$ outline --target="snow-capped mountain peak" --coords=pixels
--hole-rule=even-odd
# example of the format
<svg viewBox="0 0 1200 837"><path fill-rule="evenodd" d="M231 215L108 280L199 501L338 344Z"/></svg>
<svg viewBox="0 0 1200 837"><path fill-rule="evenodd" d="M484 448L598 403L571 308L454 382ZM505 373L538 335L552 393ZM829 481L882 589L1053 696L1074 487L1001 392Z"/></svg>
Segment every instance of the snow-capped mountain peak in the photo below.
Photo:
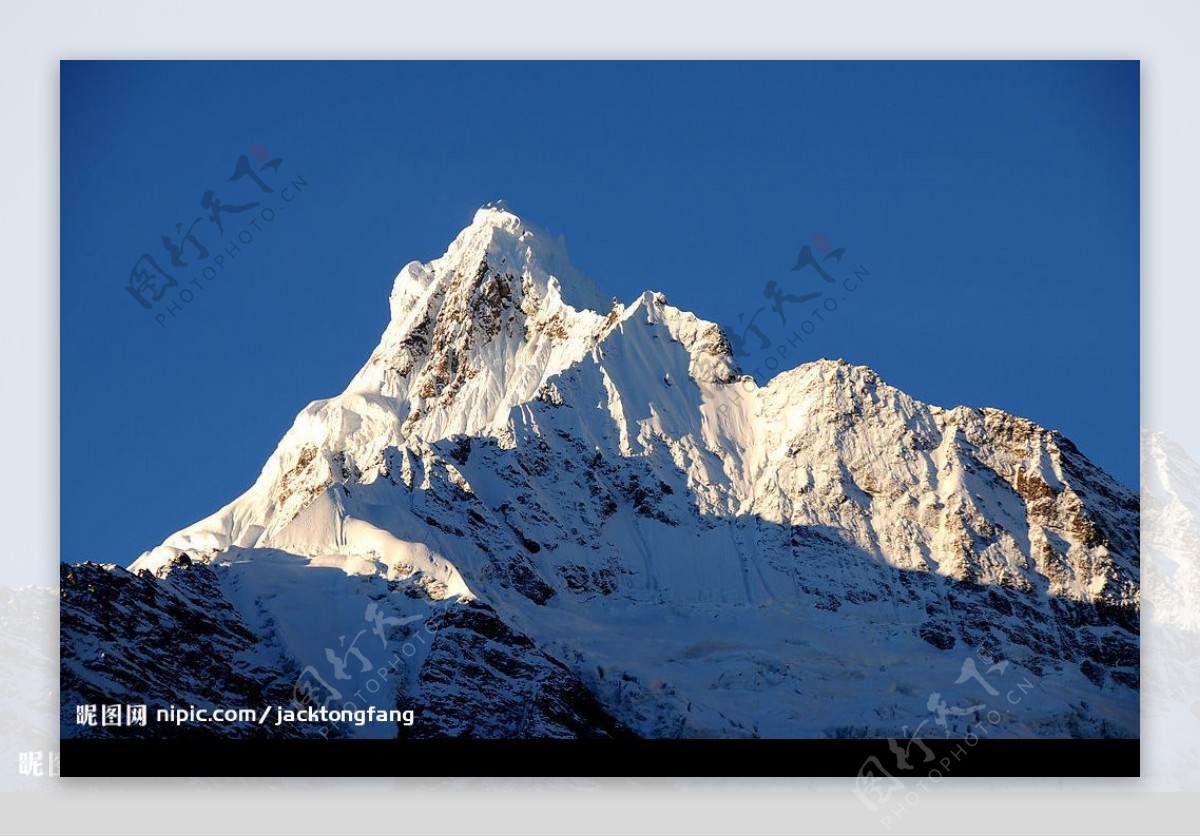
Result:
<svg viewBox="0 0 1200 837"><path fill-rule="evenodd" d="M391 304L393 322L404 321L430 289L457 280L479 283L496 274L513 277L520 292L535 291L538 299L554 295L573 308L607 313L608 304L590 278L571 265L564 238L554 236L512 213L502 201L478 209L471 223L458 234L441 257L429 263L411 262L403 268L394 283Z"/></svg>

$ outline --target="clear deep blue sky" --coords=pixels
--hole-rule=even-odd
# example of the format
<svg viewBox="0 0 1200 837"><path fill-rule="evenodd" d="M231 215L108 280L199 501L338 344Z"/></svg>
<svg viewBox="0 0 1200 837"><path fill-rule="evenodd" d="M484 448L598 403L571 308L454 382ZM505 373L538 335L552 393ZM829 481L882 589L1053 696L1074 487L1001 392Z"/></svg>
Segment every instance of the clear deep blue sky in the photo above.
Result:
<svg viewBox="0 0 1200 837"><path fill-rule="evenodd" d="M436 257L482 203L503 196L517 213L567 238L574 261L606 292L628 302L646 288L663 291L673 304L731 326L764 306L767 281L790 297L828 289L812 270L790 271L803 244L819 257L845 247L842 261L823 262L839 280L861 265L871 273L791 350L784 365L830 356L872 366L889 382L932 404L1000 407L1062 431L1122 482L1137 486L1139 395L1139 69L1137 63L797 63L791 64L85 63L61 67L61 522L63 559L128 562L172 532L213 511L249 486L300 408L340 391L369 355L387 321L389 287L404 262ZM182 287L219 251L215 225L205 218L194 230L209 259L187 243L173 272L161 237L207 213L200 201L211 189L227 208L258 201L260 208L221 214L228 242L265 205L279 212L236 257L163 328L153 320L163 301L145 310L127 289L134 263L145 252ZM774 345L785 341L814 305L783 302L787 325L769 308L754 321ZM242 154L261 172L268 196L247 177L229 181ZM306 182L285 206L280 188L298 176ZM752 351L742 365L765 370L768 351Z"/></svg>

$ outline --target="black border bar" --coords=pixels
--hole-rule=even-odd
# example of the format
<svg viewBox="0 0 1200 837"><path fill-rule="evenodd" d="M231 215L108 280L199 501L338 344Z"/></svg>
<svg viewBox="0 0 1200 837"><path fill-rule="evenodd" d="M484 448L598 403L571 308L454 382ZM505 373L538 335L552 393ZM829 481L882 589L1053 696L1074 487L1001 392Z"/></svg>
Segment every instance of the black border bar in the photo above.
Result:
<svg viewBox="0 0 1200 837"><path fill-rule="evenodd" d="M863 739L649 740L486 740L449 738L418 740L231 739L177 740L67 739L61 741L61 775L65 777L276 777L528 776L813 777L875 775L920 779L933 775L975 777L1137 777L1140 773L1140 739L1016 739L924 740L928 752L912 745L907 755L908 770L899 769L897 755L886 740Z"/></svg>

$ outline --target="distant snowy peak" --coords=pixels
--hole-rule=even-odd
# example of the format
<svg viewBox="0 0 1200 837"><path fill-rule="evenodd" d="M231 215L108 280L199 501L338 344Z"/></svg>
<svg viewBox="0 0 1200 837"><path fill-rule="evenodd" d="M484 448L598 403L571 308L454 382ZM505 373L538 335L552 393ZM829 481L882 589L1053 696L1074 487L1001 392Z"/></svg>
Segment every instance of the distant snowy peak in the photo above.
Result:
<svg viewBox="0 0 1200 837"><path fill-rule="evenodd" d="M1147 556L1144 566L1143 588L1147 591L1147 611L1152 624L1194 631L1200 627L1200 564L1195 560L1200 551L1200 467L1181 446L1163 433L1142 430L1141 480L1142 484L1141 507L1144 523L1143 552Z"/></svg>
<svg viewBox="0 0 1200 837"><path fill-rule="evenodd" d="M1141 435L1141 478L1143 494L1143 503L1155 507L1176 506L1181 514L1192 515L1191 509L1200 509L1200 465L1192 459L1184 448L1165 434L1143 429Z"/></svg>

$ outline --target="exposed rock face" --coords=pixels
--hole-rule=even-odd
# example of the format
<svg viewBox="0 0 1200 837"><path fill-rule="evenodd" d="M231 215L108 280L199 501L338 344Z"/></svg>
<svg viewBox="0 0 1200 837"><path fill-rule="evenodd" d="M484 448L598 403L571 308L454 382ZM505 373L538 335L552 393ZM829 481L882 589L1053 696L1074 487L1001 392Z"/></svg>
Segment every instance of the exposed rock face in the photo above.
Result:
<svg viewBox="0 0 1200 837"><path fill-rule="evenodd" d="M422 724L413 726L412 737L490 737L613 738L633 736L615 721L578 678L566 666L542 653L528 637L514 632L486 605L474 600L449 611L437 627L436 640L419 674L417 694Z"/></svg>
<svg viewBox="0 0 1200 837"><path fill-rule="evenodd" d="M272 734L275 729L245 722L222 725L190 724L182 727L158 721L154 709L175 706L260 707L289 701L295 674L286 670L287 661L281 658L279 669L252 664L249 657L265 641L253 633L223 595L214 570L181 556L162 570L160 579L144 569L137 576L111 565L79 564L61 567L60 580L62 722L64 730L97 737L260 737ZM76 716L77 705L148 705L146 725L80 725ZM299 729L287 728L282 734L299 734Z"/></svg>
<svg viewBox="0 0 1200 837"><path fill-rule="evenodd" d="M137 646L137 658L109 677L94 666L81 667L74 690L138 692L171 702L261 699L277 682L313 666L343 698L354 692L328 670L372 642L370 658L413 645L400 670L370 701L422 711L414 727L369 734L508 736L760 736L896 735L928 718L930 695L972 706L985 678L961 680L966 658L1005 663L991 678L1030 678L1021 702L1004 707L1003 735L1137 735L1138 726L1138 497L1087 460L1061 435L995 409L933 408L889 386L868 368L826 359L804 364L759 387L738 371L722 331L648 292L628 307L609 302L567 260L565 247L505 210L489 208L435 262L405 266L392 292L392 320L367 363L341 395L306 407L247 493L133 562L142 578L90 567L64 628L64 653ZM190 635L173 653L185 671L168 671L147 639L163 630ZM202 692L195 643L214 654L223 693ZM417 647L399 626L419 623L437 636ZM967 713L939 720L948 736L971 721ZM236 666L239 655L260 661L251 674ZM185 624L189 605L210 617ZM346 679L368 672L355 656Z"/></svg>

